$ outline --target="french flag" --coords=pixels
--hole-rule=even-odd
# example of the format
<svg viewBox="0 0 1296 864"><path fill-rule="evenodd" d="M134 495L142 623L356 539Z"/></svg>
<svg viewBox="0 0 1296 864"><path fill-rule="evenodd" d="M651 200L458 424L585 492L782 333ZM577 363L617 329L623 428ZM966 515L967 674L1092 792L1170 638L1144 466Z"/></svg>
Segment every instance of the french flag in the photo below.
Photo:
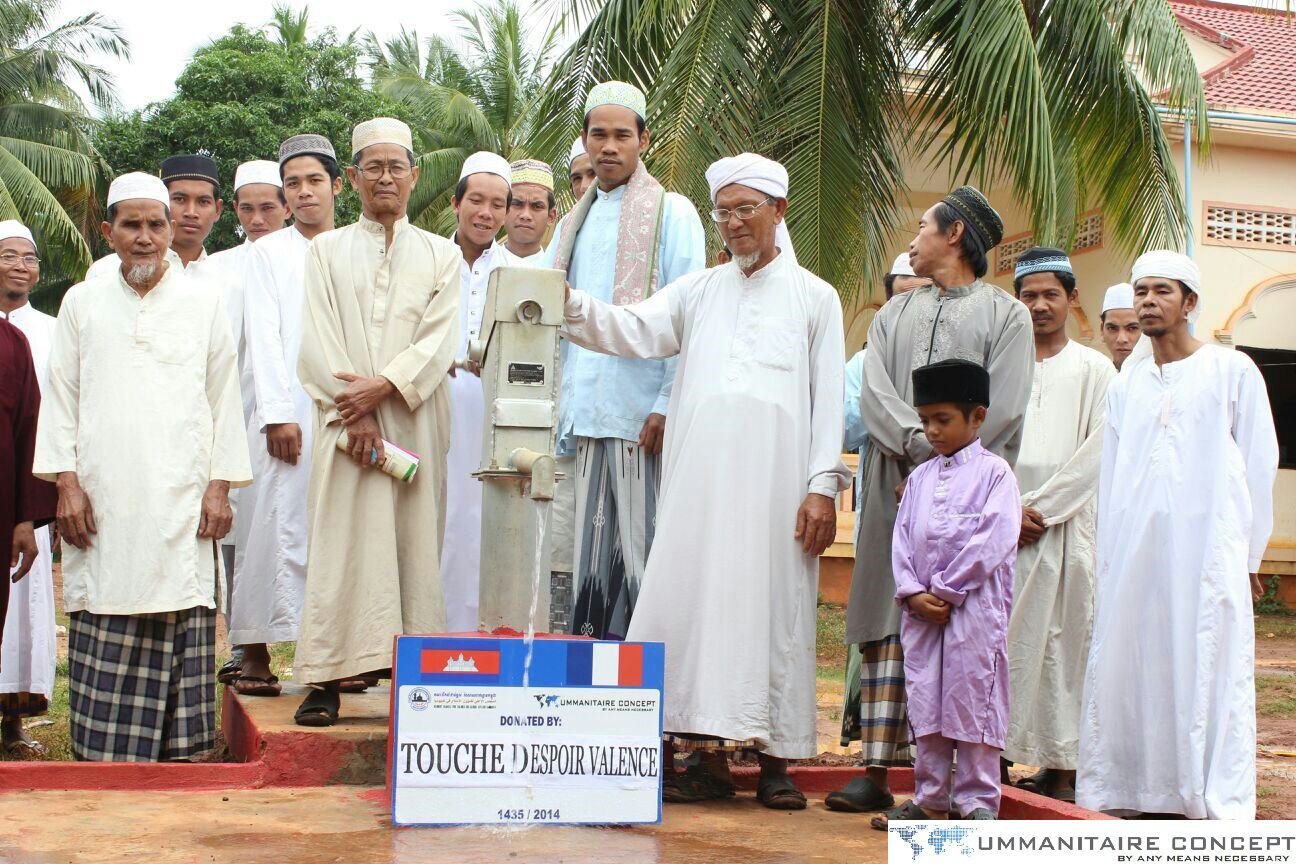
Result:
<svg viewBox="0 0 1296 864"><path fill-rule="evenodd" d="M636 643L602 642L574 642L567 643L567 685L579 685L620 687L641 687L643 680L643 645Z"/></svg>

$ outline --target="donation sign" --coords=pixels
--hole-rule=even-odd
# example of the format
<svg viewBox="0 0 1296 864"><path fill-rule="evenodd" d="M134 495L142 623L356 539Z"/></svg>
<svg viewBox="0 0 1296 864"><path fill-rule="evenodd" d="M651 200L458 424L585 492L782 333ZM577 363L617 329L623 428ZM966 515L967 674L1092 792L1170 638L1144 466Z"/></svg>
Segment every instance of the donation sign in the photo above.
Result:
<svg viewBox="0 0 1296 864"><path fill-rule="evenodd" d="M396 639L390 767L393 822L399 825L535 823L659 823L661 812L661 708L665 651L661 643L602 642L574 639L537 639L529 645L523 638L401 636Z"/></svg>

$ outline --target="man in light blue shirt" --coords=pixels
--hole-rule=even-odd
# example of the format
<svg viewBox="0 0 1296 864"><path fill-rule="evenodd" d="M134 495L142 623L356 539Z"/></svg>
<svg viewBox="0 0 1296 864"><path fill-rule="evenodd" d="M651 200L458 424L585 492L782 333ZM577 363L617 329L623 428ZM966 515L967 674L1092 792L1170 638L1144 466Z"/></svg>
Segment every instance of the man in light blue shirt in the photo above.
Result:
<svg viewBox="0 0 1296 864"><path fill-rule="evenodd" d="M573 580L574 607L569 626L571 633L603 638L625 638L653 534L662 444L676 361L620 359L564 343L558 436L558 455L575 455L575 554ZM546 253L546 265L565 270L572 287L619 306L635 303L667 284L705 266L704 233L697 212L685 197L665 191L643 166L639 157L649 142L644 94L630 84L606 81L588 94L582 138L597 178L567 217Z"/></svg>

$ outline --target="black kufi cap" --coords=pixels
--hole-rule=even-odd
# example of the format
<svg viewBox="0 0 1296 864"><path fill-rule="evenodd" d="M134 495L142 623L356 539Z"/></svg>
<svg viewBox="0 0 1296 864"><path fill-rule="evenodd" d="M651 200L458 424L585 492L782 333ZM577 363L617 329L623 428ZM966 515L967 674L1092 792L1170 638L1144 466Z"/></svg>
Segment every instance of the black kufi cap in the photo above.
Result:
<svg viewBox="0 0 1296 864"><path fill-rule="evenodd" d="M915 369L912 373L913 387L913 403L915 407L940 403L967 403L990 407L990 381L988 371L979 364L967 360L949 359Z"/></svg>
<svg viewBox="0 0 1296 864"><path fill-rule="evenodd" d="M211 157L203 154L184 154L167 157L161 164L160 179L167 184L176 180L189 179L206 180L212 182L219 189L220 184L217 164Z"/></svg>
<svg viewBox="0 0 1296 864"><path fill-rule="evenodd" d="M943 202L955 209L969 230L983 245L987 251L998 245L1003 238L1004 226L1001 218L981 192L969 184L958 188L944 198Z"/></svg>

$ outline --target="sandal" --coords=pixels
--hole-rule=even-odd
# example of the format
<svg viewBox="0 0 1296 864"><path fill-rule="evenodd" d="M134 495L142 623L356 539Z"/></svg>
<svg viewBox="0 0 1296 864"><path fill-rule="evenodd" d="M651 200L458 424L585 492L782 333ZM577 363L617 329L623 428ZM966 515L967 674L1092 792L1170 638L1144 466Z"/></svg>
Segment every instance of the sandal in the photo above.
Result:
<svg viewBox="0 0 1296 864"><path fill-rule="evenodd" d="M696 777L691 776L685 772L669 771L663 776L662 793L662 799L664 803L697 803L708 799L708 794Z"/></svg>
<svg viewBox="0 0 1296 864"><path fill-rule="evenodd" d="M961 817L964 820L989 821L997 821L997 814L986 808L976 808L968 814Z"/></svg>
<svg viewBox="0 0 1296 864"><path fill-rule="evenodd" d="M1012 784L1017 788L1037 794L1048 795L1047 790L1051 788L1052 778L1052 770L1045 768L1033 775L1023 778Z"/></svg>
<svg viewBox="0 0 1296 864"><path fill-rule="evenodd" d="M20 739L7 743L4 748L6 756L14 760L41 759L48 756L48 750L42 743L32 740Z"/></svg>
<svg viewBox="0 0 1296 864"><path fill-rule="evenodd" d="M297 725L309 727L327 727L335 725L339 717L340 695L335 691L312 689L295 712L294 720Z"/></svg>
<svg viewBox="0 0 1296 864"><path fill-rule="evenodd" d="M850 780L844 789L829 793L825 799L825 805L831 810L841 812L858 813L889 809L895 807L895 800L893 795L883 790L867 777L859 776Z"/></svg>
<svg viewBox="0 0 1296 864"><path fill-rule="evenodd" d="M240 674L230 685L240 696L276 697L282 694L282 688L277 677L273 674L263 677ZM250 682L253 686L245 688L240 686L244 682Z"/></svg>
<svg viewBox="0 0 1296 864"><path fill-rule="evenodd" d="M689 765L684 773L698 788L705 795L707 800L720 800L735 797L737 788L734 783L727 781L707 770L702 765Z"/></svg>
<svg viewBox="0 0 1296 864"><path fill-rule="evenodd" d="M757 792L757 800L766 807L775 810L802 810L806 808L807 804L805 796L795 785L789 775L784 773L767 777L762 775L758 783Z"/></svg>
<svg viewBox="0 0 1296 864"><path fill-rule="evenodd" d="M364 693L371 685L368 680L362 677L355 677L340 681L338 685L338 691L342 693L353 694Z"/></svg>
<svg viewBox="0 0 1296 864"><path fill-rule="evenodd" d="M911 799L900 806L873 817L870 822L872 829L886 831L890 821L933 821L934 817L930 816ZM940 821L937 816L935 821Z"/></svg>
<svg viewBox="0 0 1296 864"><path fill-rule="evenodd" d="M241 675L242 669L240 661L235 659L231 659L221 666L217 673L217 679L218 683L229 685Z"/></svg>

